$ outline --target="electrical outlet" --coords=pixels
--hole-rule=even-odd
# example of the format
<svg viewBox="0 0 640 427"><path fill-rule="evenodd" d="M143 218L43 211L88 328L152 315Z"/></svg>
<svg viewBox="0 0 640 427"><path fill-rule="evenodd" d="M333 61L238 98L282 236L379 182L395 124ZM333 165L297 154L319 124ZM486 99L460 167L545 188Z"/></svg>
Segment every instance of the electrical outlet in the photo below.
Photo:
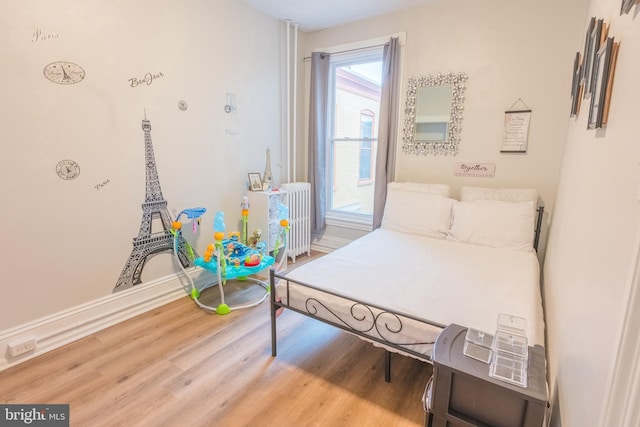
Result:
<svg viewBox="0 0 640 427"><path fill-rule="evenodd" d="M15 341L7 343L8 353L10 357L16 357L21 355L36 350L36 342L35 337L29 336Z"/></svg>

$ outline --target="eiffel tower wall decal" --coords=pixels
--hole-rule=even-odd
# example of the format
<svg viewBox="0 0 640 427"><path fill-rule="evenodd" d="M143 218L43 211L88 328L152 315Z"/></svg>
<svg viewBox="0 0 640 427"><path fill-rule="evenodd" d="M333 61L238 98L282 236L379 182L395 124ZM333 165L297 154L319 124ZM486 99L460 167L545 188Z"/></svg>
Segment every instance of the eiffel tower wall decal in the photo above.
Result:
<svg viewBox="0 0 640 427"><path fill-rule="evenodd" d="M114 293L130 288L141 283L141 274L147 260L154 255L163 252L174 252L174 235L172 231L172 222L167 207L168 203L163 197L158 176L151 136L151 125L146 115L142 121L142 129L144 133L146 174L146 185L145 200L142 206L142 220L137 237L133 237L133 248L113 290ZM180 233L177 238L177 254L179 261L185 268L192 265L192 259L188 256L187 243ZM152 227L154 219L161 219L162 230L153 233ZM194 257L198 258L198 254L194 252Z"/></svg>

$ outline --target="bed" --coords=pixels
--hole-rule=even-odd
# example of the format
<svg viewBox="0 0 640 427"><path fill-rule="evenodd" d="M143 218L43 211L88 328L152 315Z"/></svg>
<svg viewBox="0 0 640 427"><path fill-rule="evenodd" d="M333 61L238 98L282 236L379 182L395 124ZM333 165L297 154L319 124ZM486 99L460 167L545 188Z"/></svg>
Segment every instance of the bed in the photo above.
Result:
<svg viewBox="0 0 640 427"><path fill-rule="evenodd" d="M437 184L390 183L381 227L337 250L292 270L283 272L270 271L272 355L277 356L277 316L282 309L288 309L338 327L387 350L387 381L389 377L390 352L398 352L430 363L433 344L439 333L449 324L454 323L491 333L495 330L498 314L503 313L525 318L529 345L544 345L544 326L540 287L539 262L536 254L543 208L538 206L538 192L531 189L494 189L475 187L462 187L459 200L449 198L449 186Z"/></svg>

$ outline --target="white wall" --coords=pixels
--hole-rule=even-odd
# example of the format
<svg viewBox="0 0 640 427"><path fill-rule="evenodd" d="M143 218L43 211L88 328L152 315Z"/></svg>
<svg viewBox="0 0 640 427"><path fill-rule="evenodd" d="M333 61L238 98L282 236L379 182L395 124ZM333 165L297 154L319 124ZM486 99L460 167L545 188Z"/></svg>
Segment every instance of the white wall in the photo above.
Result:
<svg viewBox="0 0 640 427"><path fill-rule="evenodd" d="M228 230L239 228L241 198L246 192L247 172L264 172L266 147L271 147L275 182L280 183L281 124L280 103L282 24L236 0L174 2L169 0L89 1L4 0L0 5L0 55L3 59L0 86L0 138L3 144L4 167L0 171L0 221L4 226L4 248L0 262L3 278L0 287L0 332L110 295L127 259L140 226L145 189L145 152L141 121L147 112L160 182L172 216L187 207L202 206L208 209L198 236L186 229L185 236L201 254L212 240L213 214L224 209ZM62 59L81 65L87 73L83 81L74 85L56 85L43 77L44 66ZM168 253L150 259L143 272L144 283L178 272L177 265ZM65 181L56 176L55 165L64 158L78 162L82 171L75 180ZM129 78L143 79L146 73L163 73L149 85L130 86ZM226 92L236 93L237 112L227 115L224 110ZM52 37L34 41L35 30ZM177 109L180 99L188 103L187 111Z"/></svg>
<svg viewBox="0 0 640 427"><path fill-rule="evenodd" d="M559 408L554 417L554 425L573 426L598 426L609 395L609 381L616 358L619 337L640 241L640 206L638 202L640 147L638 143L638 115L637 102L640 97L637 74L640 67L640 27L638 6L628 15L619 16L620 0L591 0L579 34L583 39L590 16L602 18L610 25L609 34L621 43L617 63L608 124L603 130L587 130L588 103L583 102L579 117L570 120L558 189L555 211L549 235L544 274L548 339L548 354L552 385L556 390ZM583 41L576 39L572 49L583 52ZM622 367L627 375L632 375L631 367ZM605 427L620 424L601 424Z"/></svg>
<svg viewBox="0 0 640 427"><path fill-rule="evenodd" d="M495 0L480 2L453 0L306 34L300 57L308 57L313 50L406 32L406 43L403 48L402 94L400 110L396 179L402 181L437 182L451 184L455 198L461 185L472 185L494 187L536 187L547 212L545 223L551 220L570 107L570 84L576 44L581 40L580 33L586 6L586 0L528 2L524 1L506 2ZM404 106L408 76L464 71L468 76L459 154L455 156L424 156L404 154L401 149ZM505 113L519 98L533 110L526 154L500 154ZM495 163L495 178L455 177L453 168L457 162ZM344 236L344 230L329 226L324 236ZM307 73L307 83L309 66L308 61L300 63ZM307 106L309 101L305 98L300 104ZM300 96L307 96L307 87ZM305 111L302 119L307 120L308 115Z"/></svg>

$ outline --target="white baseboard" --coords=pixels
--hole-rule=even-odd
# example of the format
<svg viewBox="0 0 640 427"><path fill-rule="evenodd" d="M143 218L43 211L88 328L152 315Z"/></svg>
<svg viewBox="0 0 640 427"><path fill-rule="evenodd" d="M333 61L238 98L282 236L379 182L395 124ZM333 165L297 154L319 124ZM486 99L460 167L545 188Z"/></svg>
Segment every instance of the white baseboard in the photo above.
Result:
<svg viewBox="0 0 640 427"><path fill-rule="evenodd" d="M0 371L55 349L113 325L188 295L189 285L183 274L168 276L116 293L95 300L7 330L0 331ZM8 350L8 343L20 342L30 338L35 338L35 350L26 353L15 357L11 357ZM187 270L191 278L202 270L192 268ZM201 280L194 278L198 289L202 286Z"/></svg>
<svg viewBox="0 0 640 427"><path fill-rule="evenodd" d="M340 238L332 236L323 236L319 238L316 236L314 236L311 246L312 249L318 251L318 252L329 253L344 246L349 243L351 243L351 240L347 239Z"/></svg>

